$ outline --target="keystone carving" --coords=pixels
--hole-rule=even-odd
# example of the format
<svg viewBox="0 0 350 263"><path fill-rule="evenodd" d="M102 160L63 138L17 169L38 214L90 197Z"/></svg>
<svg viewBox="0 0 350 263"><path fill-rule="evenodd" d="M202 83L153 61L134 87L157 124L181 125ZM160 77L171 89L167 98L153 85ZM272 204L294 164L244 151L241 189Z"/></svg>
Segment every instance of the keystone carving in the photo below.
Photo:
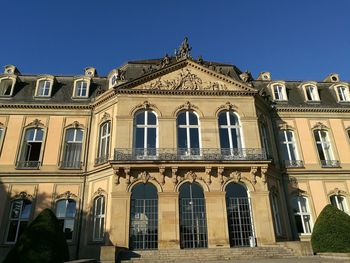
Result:
<svg viewBox="0 0 350 263"><path fill-rule="evenodd" d="M56 196L56 199L76 199L77 197L78 196L74 194L69 191L67 191L62 194Z"/></svg>
<svg viewBox="0 0 350 263"><path fill-rule="evenodd" d="M26 192L23 191L18 193L14 196L14 199L23 199L32 200L33 198L34 197Z"/></svg>

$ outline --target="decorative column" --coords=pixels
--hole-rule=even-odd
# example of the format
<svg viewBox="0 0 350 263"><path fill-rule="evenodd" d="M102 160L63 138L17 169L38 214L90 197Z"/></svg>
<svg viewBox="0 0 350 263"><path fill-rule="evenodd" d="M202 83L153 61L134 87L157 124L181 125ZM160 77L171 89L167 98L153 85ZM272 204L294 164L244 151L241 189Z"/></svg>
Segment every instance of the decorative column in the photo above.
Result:
<svg viewBox="0 0 350 263"><path fill-rule="evenodd" d="M131 192L112 192L111 197L111 206L110 213L111 221L109 235L110 242L116 247L129 248L129 235L130 213L130 208Z"/></svg>
<svg viewBox="0 0 350 263"><path fill-rule="evenodd" d="M178 204L179 196L179 192L159 192L158 195L158 249L180 249L179 224L179 202Z"/></svg>
<svg viewBox="0 0 350 263"><path fill-rule="evenodd" d="M229 242L229 238L227 218L226 202L225 197L225 192L217 191L211 192L204 192L205 196L206 210L207 221L208 241L208 247L211 248L226 247L230 247Z"/></svg>
<svg viewBox="0 0 350 263"><path fill-rule="evenodd" d="M274 244L276 242L275 237L270 201L269 195L269 191L264 191L260 191L250 192L251 204L252 205L253 221L255 228L255 233L257 242L257 246L264 245Z"/></svg>

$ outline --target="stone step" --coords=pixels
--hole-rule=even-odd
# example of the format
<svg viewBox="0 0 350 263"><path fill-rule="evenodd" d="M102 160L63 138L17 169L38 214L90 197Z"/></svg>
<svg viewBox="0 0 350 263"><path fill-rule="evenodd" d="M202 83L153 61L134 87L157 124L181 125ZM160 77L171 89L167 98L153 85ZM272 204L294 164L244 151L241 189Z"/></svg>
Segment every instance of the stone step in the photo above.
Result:
<svg viewBox="0 0 350 263"><path fill-rule="evenodd" d="M196 249L174 250L155 250L133 251L125 251L120 254L120 262L127 263L174 262L181 262L187 260L192 262L209 261L216 261L220 260L222 261L236 259L263 258L286 258L295 257L295 256L292 250L288 248L279 246L273 246L269 247L256 247L252 248L248 247L236 248L222 248Z"/></svg>

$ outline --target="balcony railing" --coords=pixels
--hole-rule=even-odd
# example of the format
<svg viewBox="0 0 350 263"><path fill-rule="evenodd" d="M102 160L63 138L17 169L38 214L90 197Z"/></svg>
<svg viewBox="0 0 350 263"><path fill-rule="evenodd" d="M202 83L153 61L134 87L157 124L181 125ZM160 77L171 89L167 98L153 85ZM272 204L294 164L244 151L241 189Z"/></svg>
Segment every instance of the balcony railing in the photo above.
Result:
<svg viewBox="0 0 350 263"><path fill-rule="evenodd" d="M60 169L82 169L82 165L84 164L80 161L61 161L59 165Z"/></svg>
<svg viewBox="0 0 350 263"><path fill-rule="evenodd" d="M102 155L102 156L95 158L95 165L102 164L108 162L109 158L109 155Z"/></svg>
<svg viewBox="0 0 350 263"><path fill-rule="evenodd" d="M114 152L114 161L134 161L143 160L174 161L196 160L209 161L233 161L242 160L246 161L253 160L267 160L266 154L264 150L259 148L238 148L228 149L206 148L194 148L190 149L184 148L159 148L155 149L153 148L149 149L139 148L135 149L121 148L116 148Z"/></svg>
<svg viewBox="0 0 350 263"><path fill-rule="evenodd" d="M41 162L39 161L17 161L16 166L17 169L39 169Z"/></svg>
<svg viewBox="0 0 350 263"><path fill-rule="evenodd" d="M304 163L303 160L284 160L285 169L286 168L300 168L304 167Z"/></svg>
<svg viewBox="0 0 350 263"><path fill-rule="evenodd" d="M323 168L335 168L340 167L340 162L337 160L321 160L321 164Z"/></svg>

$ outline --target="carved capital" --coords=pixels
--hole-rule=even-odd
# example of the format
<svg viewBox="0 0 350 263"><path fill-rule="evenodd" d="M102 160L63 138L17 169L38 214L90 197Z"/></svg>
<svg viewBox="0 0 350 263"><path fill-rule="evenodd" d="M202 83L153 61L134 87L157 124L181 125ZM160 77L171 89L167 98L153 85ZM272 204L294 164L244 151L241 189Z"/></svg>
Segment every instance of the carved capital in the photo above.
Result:
<svg viewBox="0 0 350 263"><path fill-rule="evenodd" d="M218 167L218 178L220 183L223 184L224 183L223 176L224 171L224 167Z"/></svg>
<svg viewBox="0 0 350 263"><path fill-rule="evenodd" d="M258 170L258 167L254 166L252 166L250 171L251 177L251 182L254 184L256 184L257 180L256 179L256 174Z"/></svg>
<svg viewBox="0 0 350 263"><path fill-rule="evenodd" d="M128 186L131 182L131 180L130 167L125 167L124 170L124 172L126 176L126 183Z"/></svg>
<svg viewBox="0 0 350 263"><path fill-rule="evenodd" d="M212 171L212 167L206 167L205 170L205 172L207 176L207 183L210 184L211 184L212 180L211 179L212 174L211 176Z"/></svg>
<svg viewBox="0 0 350 263"><path fill-rule="evenodd" d="M118 184L120 183L121 172L121 168L117 166L112 166L113 170L114 173L116 178L115 179L115 183Z"/></svg>
<svg viewBox="0 0 350 263"><path fill-rule="evenodd" d="M266 174L268 170L268 167L266 166L262 167L261 168L261 178L263 183L266 183L267 182L266 178Z"/></svg>

